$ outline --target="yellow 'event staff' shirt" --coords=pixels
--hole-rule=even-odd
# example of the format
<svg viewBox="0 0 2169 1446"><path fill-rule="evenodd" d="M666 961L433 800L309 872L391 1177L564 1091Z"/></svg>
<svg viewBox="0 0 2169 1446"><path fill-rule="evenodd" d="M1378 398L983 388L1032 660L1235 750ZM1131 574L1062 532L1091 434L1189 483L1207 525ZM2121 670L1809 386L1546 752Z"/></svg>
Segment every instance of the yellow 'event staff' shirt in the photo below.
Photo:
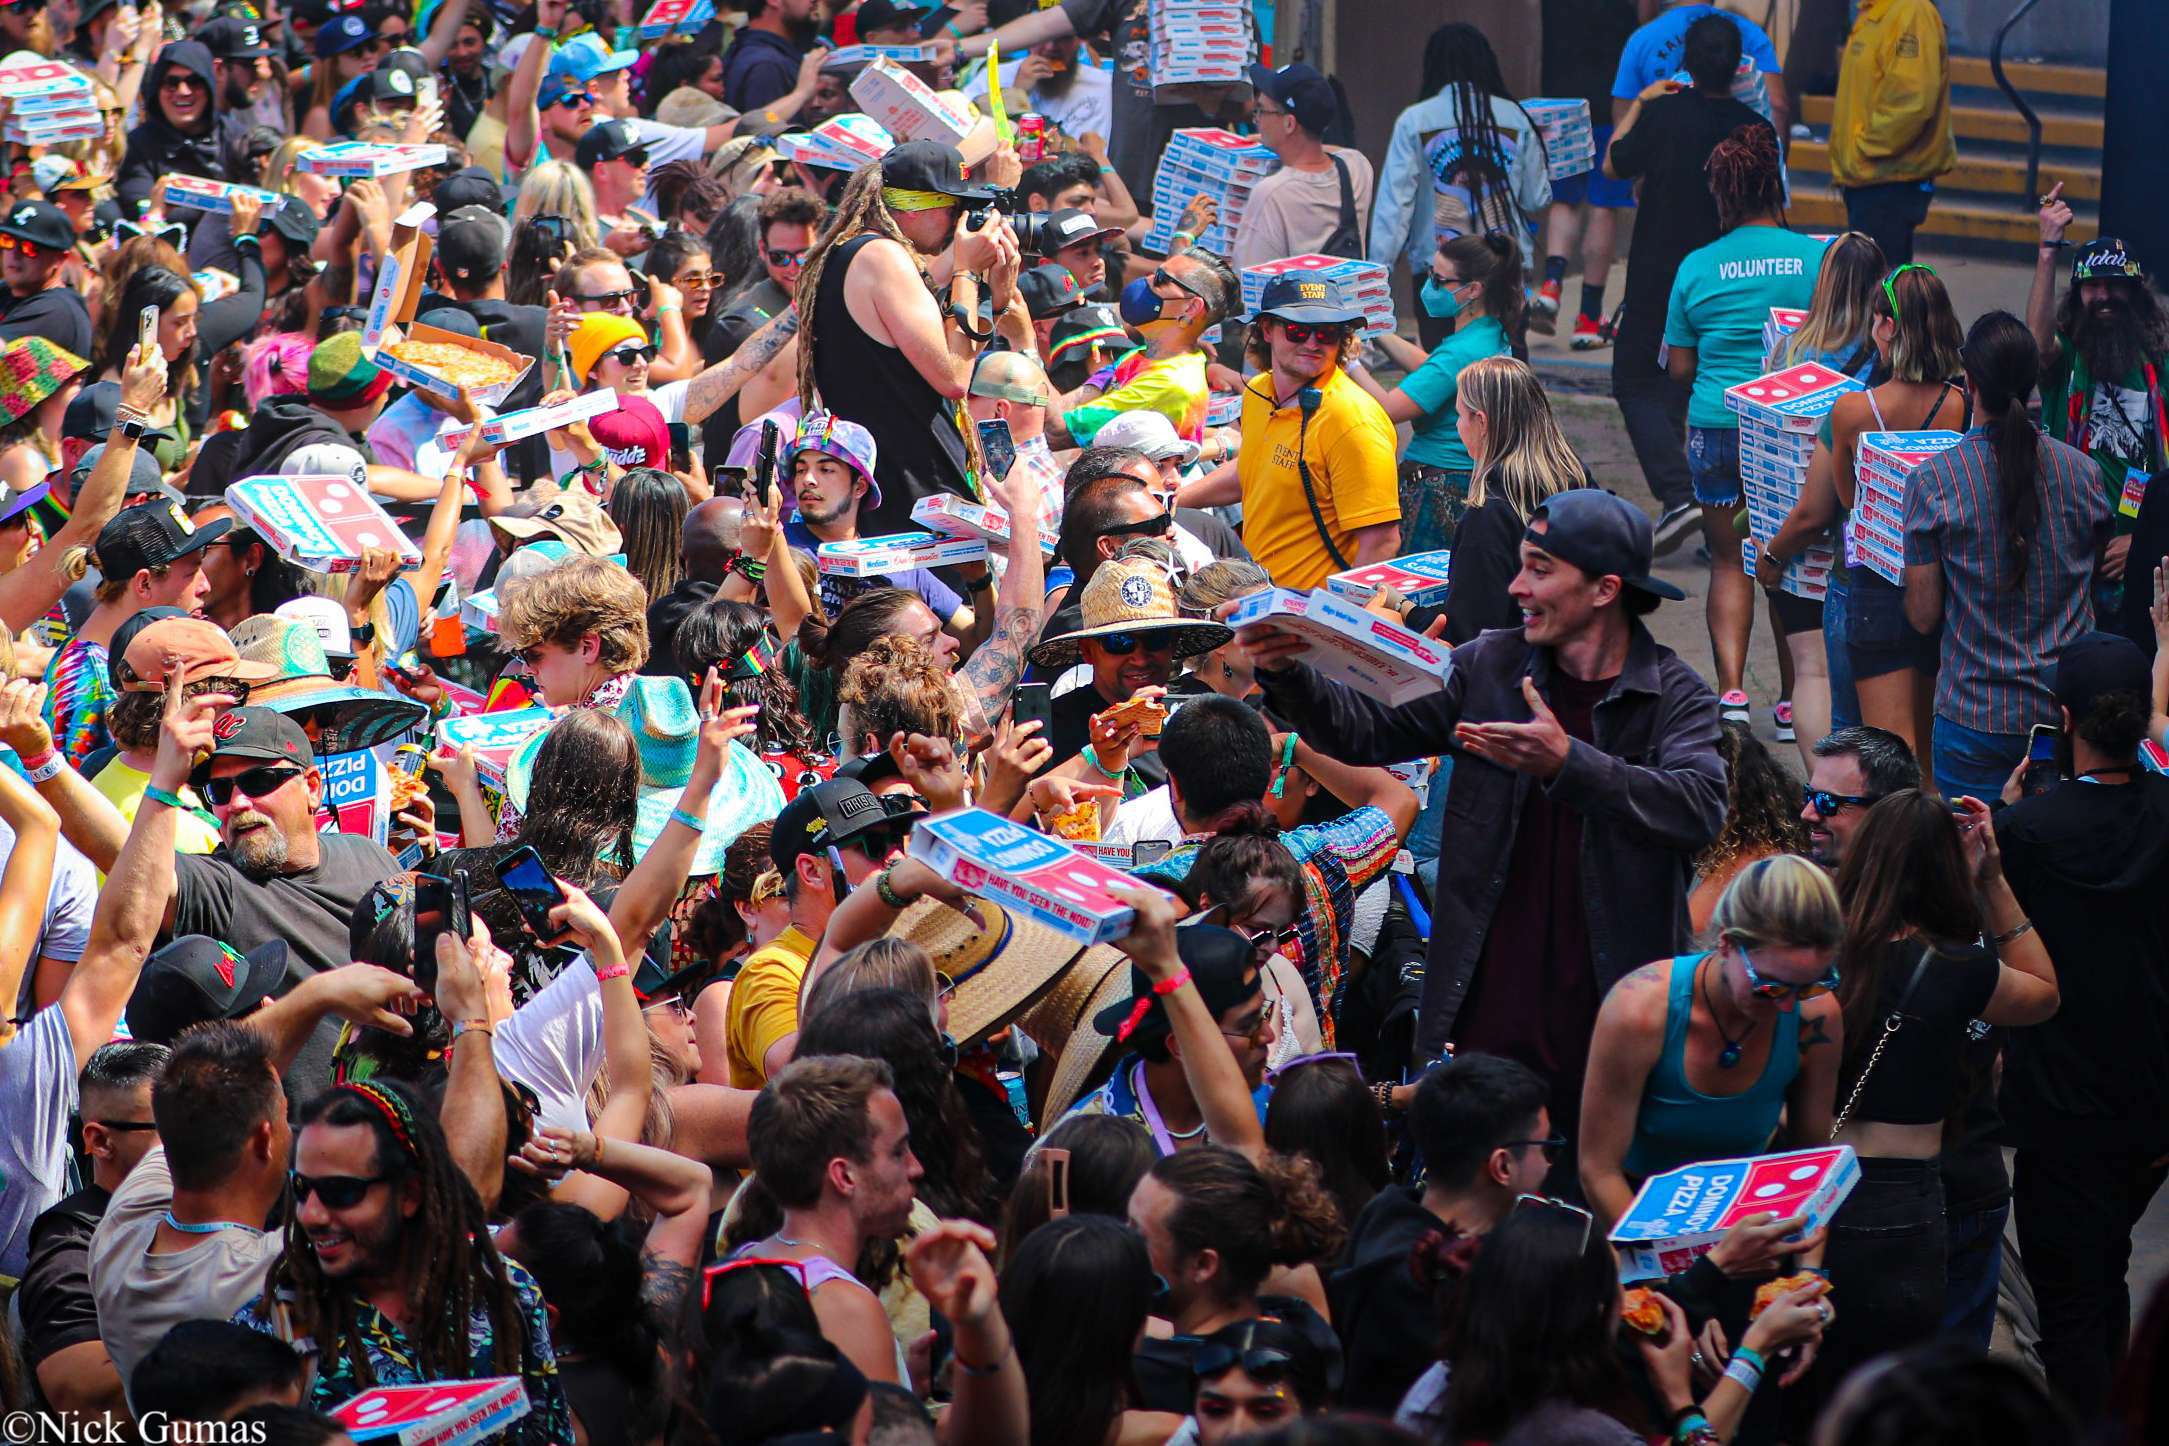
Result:
<svg viewBox="0 0 2169 1446"><path fill-rule="evenodd" d="M1306 500L1296 457L1300 436L1320 516L1340 553L1354 566L1356 530L1399 521L1395 429L1381 406L1336 365L1320 387L1321 400L1306 422L1296 400L1275 407L1270 373L1253 378L1246 384L1241 419L1242 446L1238 458L1245 545L1277 586L1307 591L1337 570Z"/></svg>
<svg viewBox="0 0 2169 1446"><path fill-rule="evenodd" d="M759 1089L766 1083L765 1058L775 1043L798 1030L798 1000L802 982L818 944L794 925L749 957L733 983L727 1009L725 1033L729 1082L735 1088Z"/></svg>

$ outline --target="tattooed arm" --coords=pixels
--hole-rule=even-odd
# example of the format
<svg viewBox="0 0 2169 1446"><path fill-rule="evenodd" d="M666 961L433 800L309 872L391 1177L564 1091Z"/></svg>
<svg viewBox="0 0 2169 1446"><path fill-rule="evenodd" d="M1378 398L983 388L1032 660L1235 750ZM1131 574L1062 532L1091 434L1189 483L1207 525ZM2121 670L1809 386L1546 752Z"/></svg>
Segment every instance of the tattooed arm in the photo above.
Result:
<svg viewBox="0 0 2169 1446"><path fill-rule="evenodd" d="M1843 1043L1842 1015L1835 995L1824 995L1801 1003L1798 1044L1800 1069L1789 1095L1787 1115L1793 1148L1806 1148L1828 1144L1831 1133Z"/></svg>
<svg viewBox="0 0 2169 1446"><path fill-rule="evenodd" d="M1041 546L1036 545L1043 505L1037 484L1018 465L1003 479L984 478L985 491L1010 519L1012 543L1008 552L1009 559L995 599L993 627L962 669L973 710L965 721L973 741L990 735L1023 671L1026 650L1036 641L1043 617L1044 563ZM1019 547L1014 539L1032 539Z"/></svg>
<svg viewBox="0 0 2169 1446"><path fill-rule="evenodd" d="M795 307L783 311L746 339L731 356L699 373L690 381L681 418L688 427L697 426L759 373L798 331L799 320Z"/></svg>

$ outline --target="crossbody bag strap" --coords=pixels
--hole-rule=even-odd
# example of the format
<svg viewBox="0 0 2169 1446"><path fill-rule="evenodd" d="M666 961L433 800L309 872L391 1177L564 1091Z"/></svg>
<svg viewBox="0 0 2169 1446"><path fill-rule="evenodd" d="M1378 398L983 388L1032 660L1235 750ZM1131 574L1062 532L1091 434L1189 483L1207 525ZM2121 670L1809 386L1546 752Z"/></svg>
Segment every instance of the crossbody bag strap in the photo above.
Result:
<svg viewBox="0 0 2169 1446"><path fill-rule="evenodd" d="M1891 1038L1902 1028L1906 1018L1905 1010L1916 991L1934 952L1932 946L1924 946L1905 987L1895 1007L1884 1019L1881 1032L1868 1061L1843 1107L1834 1119L1829 1138L1834 1140L1849 1121L1867 1082Z"/></svg>

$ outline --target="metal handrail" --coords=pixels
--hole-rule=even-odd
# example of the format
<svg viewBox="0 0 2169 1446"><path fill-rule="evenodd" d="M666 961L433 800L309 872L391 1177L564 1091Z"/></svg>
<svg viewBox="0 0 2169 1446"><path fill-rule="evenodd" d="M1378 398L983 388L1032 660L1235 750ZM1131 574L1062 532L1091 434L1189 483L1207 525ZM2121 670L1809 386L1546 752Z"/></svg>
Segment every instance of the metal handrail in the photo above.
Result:
<svg viewBox="0 0 2169 1446"><path fill-rule="evenodd" d="M1996 31L1990 48L1989 61L1992 75L1998 87L2022 117L2029 130L2026 188L2019 198L2020 209L2030 209L2038 205L2039 176L2043 129L2042 120L2004 73L2002 56L2006 38L2019 22L2038 4L2040 0L2022 0Z"/></svg>

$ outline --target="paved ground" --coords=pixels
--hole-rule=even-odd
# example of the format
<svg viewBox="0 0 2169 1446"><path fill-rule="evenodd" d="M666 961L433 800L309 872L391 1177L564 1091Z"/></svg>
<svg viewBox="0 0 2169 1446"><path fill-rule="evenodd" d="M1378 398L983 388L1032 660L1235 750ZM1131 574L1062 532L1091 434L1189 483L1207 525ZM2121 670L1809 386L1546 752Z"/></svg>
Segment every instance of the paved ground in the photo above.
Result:
<svg viewBox="0 0 2169 1446"><path fill-rule="evenodd" d="M1568 344L1569 318L1556 337L1531 336L1532 362L1543 374L1556 411L1582 459L1602 485L1636 501L1654 516L1658 510L1642 478L1609 392L1610 353L1604 350L1576 354ZM1923 253L1951 290L1954 305L1963 324L1999 307L2022 315L2031 276L2030 255L2011 262ZM1686 602L1661 606L1650 621L1657 637L1709 677L1710 655L1704 613L1708 570L1697 563L1692 540L1659 564L1658 573L1690 594ZM2162 1191L2136 1232L2130 1276L2135 1320L2156 1285L2169 1280L2169 1189ZM1748 658L1746 685L1755 702L1755 730L1790 767L1799 768L1796 749L1775 745L1770 711L1778 696L1777 644L1759 614ZM1613 268L1608 303L1616 306L1625 268ZM1578 276L1570 276L1565 290L1571 306L1578 293ZM1999 1332L1999 1345L2008 1346L2008 1330Z"/></svg>

